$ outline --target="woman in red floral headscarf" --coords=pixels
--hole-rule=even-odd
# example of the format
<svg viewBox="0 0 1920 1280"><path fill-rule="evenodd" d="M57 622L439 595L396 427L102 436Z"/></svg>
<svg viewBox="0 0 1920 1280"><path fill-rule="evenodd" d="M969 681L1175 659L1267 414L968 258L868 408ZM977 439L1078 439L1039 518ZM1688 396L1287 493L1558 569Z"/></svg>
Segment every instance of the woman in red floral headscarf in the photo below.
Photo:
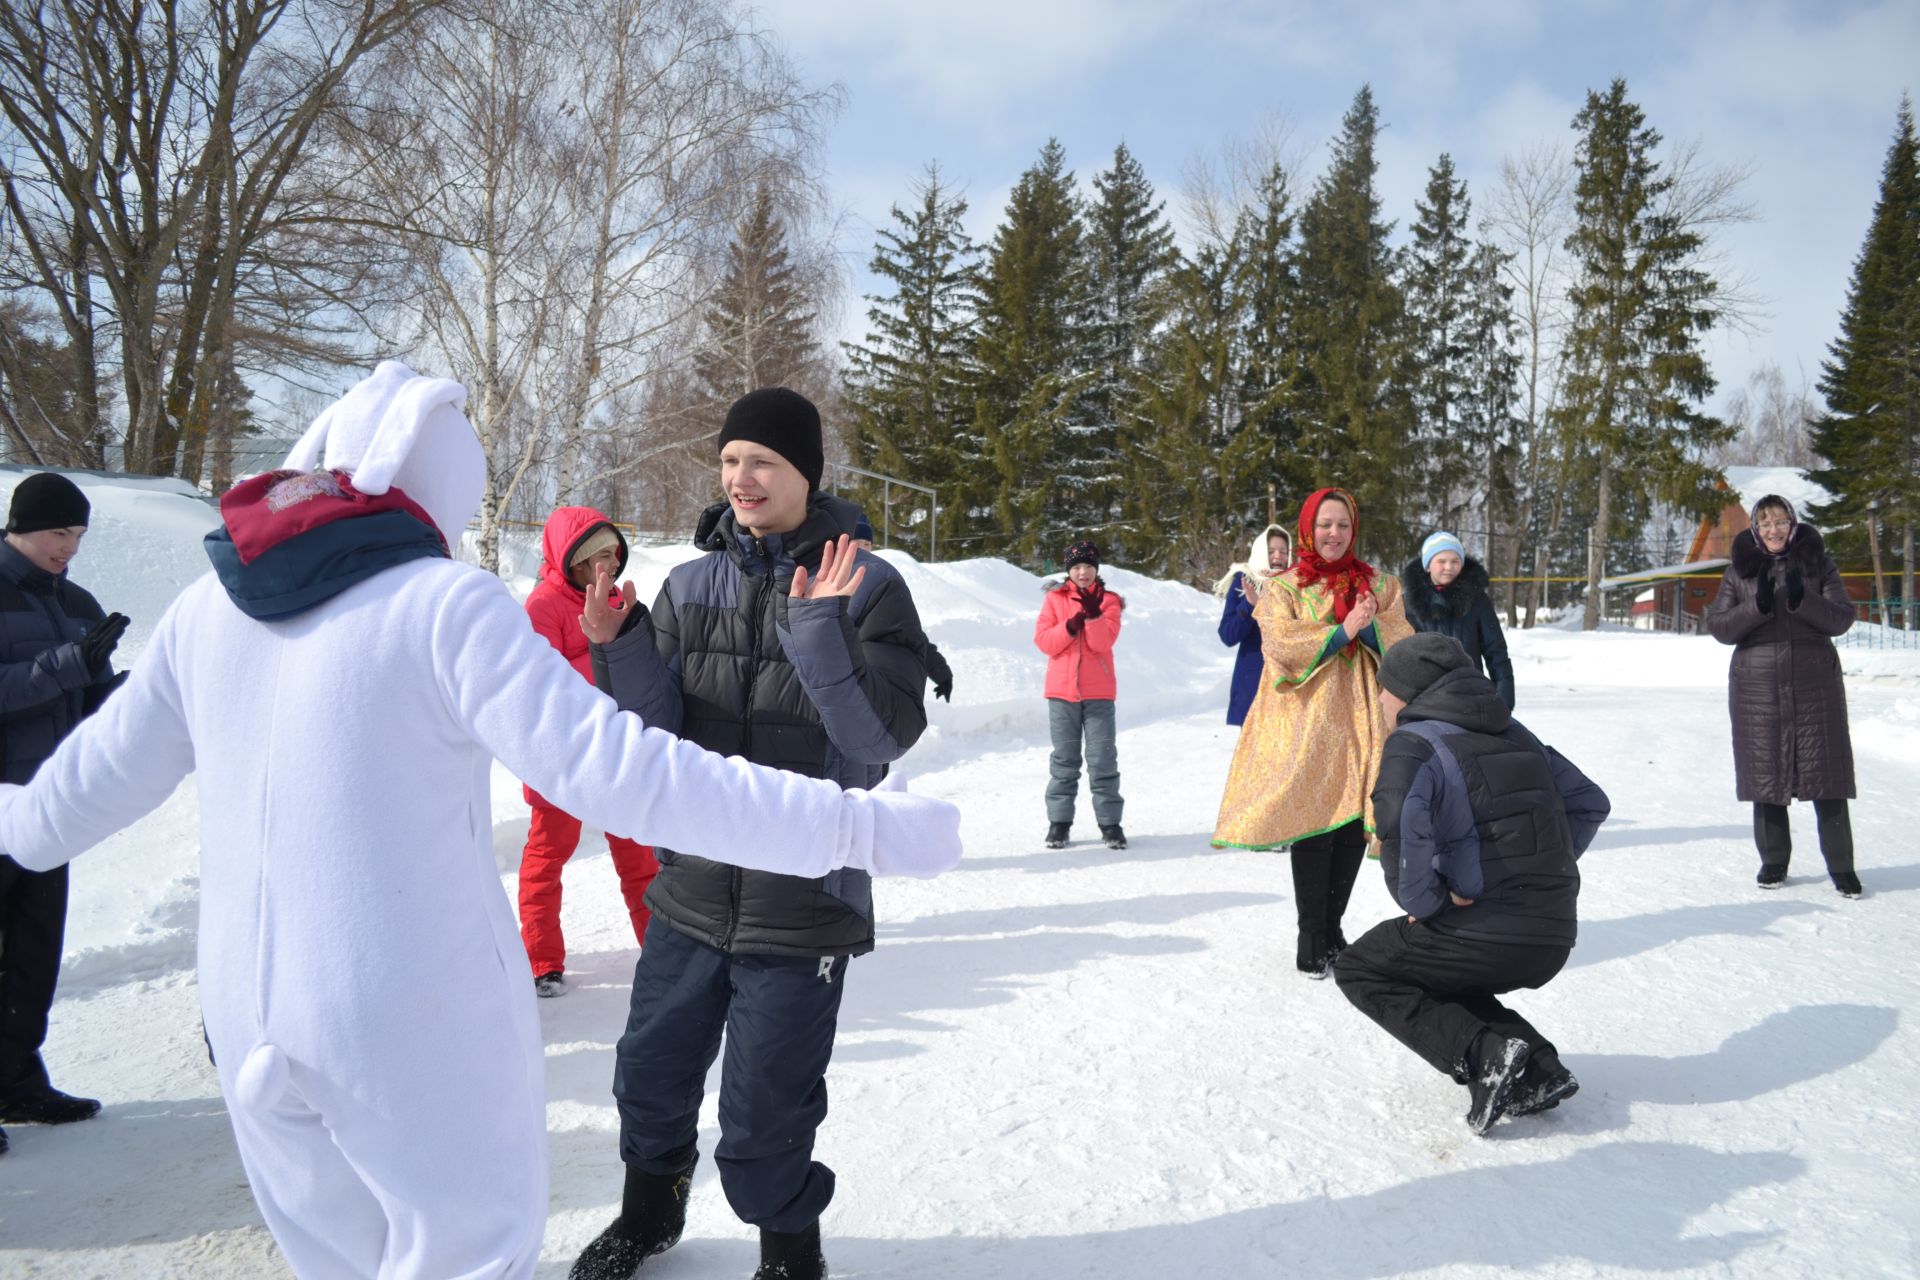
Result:
<svg viewBox="0 0 1920 1280"><path fill-rule="evenodd" d="M1255 610L1265 663L1260 686L1239 739L1213 839L1215 846L1263 850L1289 847L1299 924L1296 966L1311 977L1324 978L1345 942L1341 922L1372 826L1368 798L1389 726L1380 707L1376 670L1383 651L1413 633L1403 611L1398 581L1357 557L1358 507L1349 492L1329 487L1309 496L1300 513L1295 567L1269 581Z"/></svg>

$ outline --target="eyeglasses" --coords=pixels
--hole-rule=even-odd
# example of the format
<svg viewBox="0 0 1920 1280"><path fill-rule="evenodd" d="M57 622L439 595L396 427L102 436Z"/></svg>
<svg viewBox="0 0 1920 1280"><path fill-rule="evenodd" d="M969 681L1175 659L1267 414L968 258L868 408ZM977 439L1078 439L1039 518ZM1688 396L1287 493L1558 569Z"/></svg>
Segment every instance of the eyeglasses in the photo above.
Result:
<svg viewBox="0 0 1920 1280"><path fill-rule="evenodd" d="M1791 521L1782 518L1781 519L1763 520L1756 523L1754 527L1759 530L1766 532L1780 532L1788 530L1791 526Z"/></svg>

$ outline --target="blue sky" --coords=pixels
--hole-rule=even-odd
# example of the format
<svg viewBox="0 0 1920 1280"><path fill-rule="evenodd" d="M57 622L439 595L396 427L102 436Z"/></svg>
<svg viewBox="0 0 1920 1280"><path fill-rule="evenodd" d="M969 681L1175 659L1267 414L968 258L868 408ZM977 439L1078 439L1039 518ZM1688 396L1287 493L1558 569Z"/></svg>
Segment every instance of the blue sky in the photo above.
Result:
<svg viewBox="0 0 1920 1280"><path fill-rule="evenodd" d="M1849 269L1861 243L1900 98L1920 81L1920 2L1792 4L1564 2L1350 3L1136 0L772 0L756 12L813 81L840 83L848 99L827 140L828 179L843 216L840 240L856 292L868 292L873 233L931 159L968 195L972 230L983 240L1000 218L1009 188L1049 136L1058 136L1083 184L1125 140L1174 211L1192 160L1279 118L1289 126L1303 193L1325 164L1326 147L1359 85L1371 83L1381 113L1380 188L1387 214L1404 231L1433 161L1450 151L1480 210L1504 156L1542 141L1573 145L1570 123L1588 91L1624 75L1631 95L1670 142L1698 140L1705 161L1753 167L1745 192L1760 218L1727 233L1725 250L1764 300L1752 334L1720 333L1709 342L1723 397L1768 359L1810 382L1834 332ZM857 332L865 303L854 304L847 325Z"/></svg>

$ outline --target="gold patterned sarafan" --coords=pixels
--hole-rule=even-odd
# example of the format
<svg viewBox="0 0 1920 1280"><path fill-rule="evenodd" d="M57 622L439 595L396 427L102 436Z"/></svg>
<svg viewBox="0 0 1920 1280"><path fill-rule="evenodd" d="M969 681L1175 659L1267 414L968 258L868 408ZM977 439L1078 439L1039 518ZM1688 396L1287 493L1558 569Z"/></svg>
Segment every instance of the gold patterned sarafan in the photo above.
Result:
<svg viewBox="0 0 1920 1280"><path fill-rule="evenodd" d="M1370 793L1389 728L1379 702L1378 659L1364 639L1323 659L1329 639L1337 629L1331 595L1321 583L1301 588L1296 569L1270 580L1254 608L1265 660L1260 686L1240 733L1212 841L1215 846L1266 850L1288 845L1363 818L1368 832L1373 830ZM1383 572L1375 580L1377 611L1373 626L1382 651L1413 634L1405 616L1399 582Z"/></svg>

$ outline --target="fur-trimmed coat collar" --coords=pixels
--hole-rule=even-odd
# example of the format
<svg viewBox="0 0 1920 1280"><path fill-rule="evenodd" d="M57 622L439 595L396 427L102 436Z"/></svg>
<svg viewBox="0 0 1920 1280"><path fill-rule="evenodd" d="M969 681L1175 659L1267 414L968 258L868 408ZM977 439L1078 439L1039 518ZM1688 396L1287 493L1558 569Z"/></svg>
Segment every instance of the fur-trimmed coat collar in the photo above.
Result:
<svg viewBox="0 0 1920 1280"><path fill-rule="evenodd" d="M1487 590L1490 580L1487 570L1475 557L1469 555L1464 557L1463 570L1444 592L1437 590L1418 557L1413 558L1403 568L1400 574L1406 611L1423 622L1435 622L1447 618L1463 618L1472 611L1476 598Z"/></svg>
<svg viewBox="0 0 1920 1280"><path fill-rule="evenodd" d="M1823 539L1817 529L1805 523L1797 522L1792 527L1787 546L1778 558L1785 560L1789 567L1797 567L1807 577L1818 572L1826 556ZM1736 535L1731 545L1731 561L1736 574L1744 578L1757 579L1766 563L1773 558L1758 541L1752 530L1748 529Z"/></svg>

